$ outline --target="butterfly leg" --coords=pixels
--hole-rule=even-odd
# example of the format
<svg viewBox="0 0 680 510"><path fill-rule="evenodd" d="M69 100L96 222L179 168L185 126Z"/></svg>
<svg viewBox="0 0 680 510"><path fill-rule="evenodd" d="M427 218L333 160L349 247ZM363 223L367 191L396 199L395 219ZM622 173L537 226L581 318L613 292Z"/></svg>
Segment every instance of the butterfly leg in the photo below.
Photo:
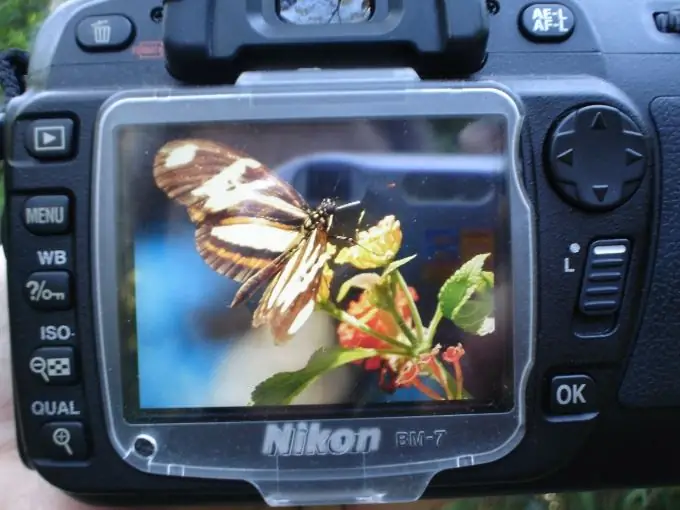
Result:
<svg viewBox="0 0 680 510"><path fill-rule="evenodd" d="M352 246L358 245L358 244L354 238L344 236L340 236L332 235L334 236L329 236L334 240L346 242Z"/></svg>

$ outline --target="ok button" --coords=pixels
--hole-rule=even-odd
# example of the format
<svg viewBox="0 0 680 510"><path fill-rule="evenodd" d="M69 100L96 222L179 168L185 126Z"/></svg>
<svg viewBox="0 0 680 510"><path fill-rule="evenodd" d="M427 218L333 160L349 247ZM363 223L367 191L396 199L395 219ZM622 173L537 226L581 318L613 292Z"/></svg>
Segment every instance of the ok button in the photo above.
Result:
<svg viewBox="0 0 680 510"><path fill-rule="evenodd" d="M566 415L581 414L597 412L598 409L595 382L588 375L570 375L566 376L557 376L552 379L550 387L550 413L556 415Z"/></svg>

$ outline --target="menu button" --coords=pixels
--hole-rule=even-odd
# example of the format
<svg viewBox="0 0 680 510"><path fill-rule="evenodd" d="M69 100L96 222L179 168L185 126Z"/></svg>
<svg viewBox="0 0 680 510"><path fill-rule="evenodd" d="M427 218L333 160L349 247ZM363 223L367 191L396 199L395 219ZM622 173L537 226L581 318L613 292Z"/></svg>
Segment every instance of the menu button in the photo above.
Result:
<svg viewBox="0 0 680 510"><path fill-rule="evenodd" d="M62 195L47 195L45 196L35 196L28 199L24 205L23 216L24 224L29 231L37 235L44 235L63 234L68 232L70 228L70 208L69 197Z"/></svg>

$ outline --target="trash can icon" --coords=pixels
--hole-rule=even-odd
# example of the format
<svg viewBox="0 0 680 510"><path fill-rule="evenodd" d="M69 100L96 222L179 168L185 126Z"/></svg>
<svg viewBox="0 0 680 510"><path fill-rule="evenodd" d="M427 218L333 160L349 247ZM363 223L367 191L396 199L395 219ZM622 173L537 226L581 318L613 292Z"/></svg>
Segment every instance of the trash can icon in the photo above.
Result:
<svg viewBox="0 0 680 510"><path fill-rule="evenodd" d="M95 22L91 24L94 40L96 44L108 44L111 39L112 29L107 19L103 19Z"/></svg>

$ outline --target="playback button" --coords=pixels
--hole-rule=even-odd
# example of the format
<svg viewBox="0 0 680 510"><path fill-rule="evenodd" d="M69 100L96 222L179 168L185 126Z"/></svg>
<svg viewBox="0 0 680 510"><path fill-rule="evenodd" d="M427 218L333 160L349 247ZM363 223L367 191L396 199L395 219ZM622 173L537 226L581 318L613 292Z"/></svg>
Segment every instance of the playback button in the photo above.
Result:
<svg viewBox="0 0 680 510"><path fill-rule="evenodd" d="M59 119L44 119L33 121L29 126L26 135L26 148L33 157L40 160L68 158L73 154L74 123L71 119L65 118Z"/></svg>
<svg viewBox="0 0 680 510"><path fill-rule="evenodd" d="M34 309L47 311L60 310L66 310L70 309L72 305L71 282L71 277L69 273L64 271L46 271L44 272L36 272L30 275L24 286L24 291L25 297L28 302Z"/></svg>
<svg viewBox="0 0 680 510"><path fill-rule="evenodd" d="M82 423L76 422L56 422L45 424L41 430L42 457L53 460L66 461L74 461L85 460L89 454L89 450L84 428Z"/></svg>

